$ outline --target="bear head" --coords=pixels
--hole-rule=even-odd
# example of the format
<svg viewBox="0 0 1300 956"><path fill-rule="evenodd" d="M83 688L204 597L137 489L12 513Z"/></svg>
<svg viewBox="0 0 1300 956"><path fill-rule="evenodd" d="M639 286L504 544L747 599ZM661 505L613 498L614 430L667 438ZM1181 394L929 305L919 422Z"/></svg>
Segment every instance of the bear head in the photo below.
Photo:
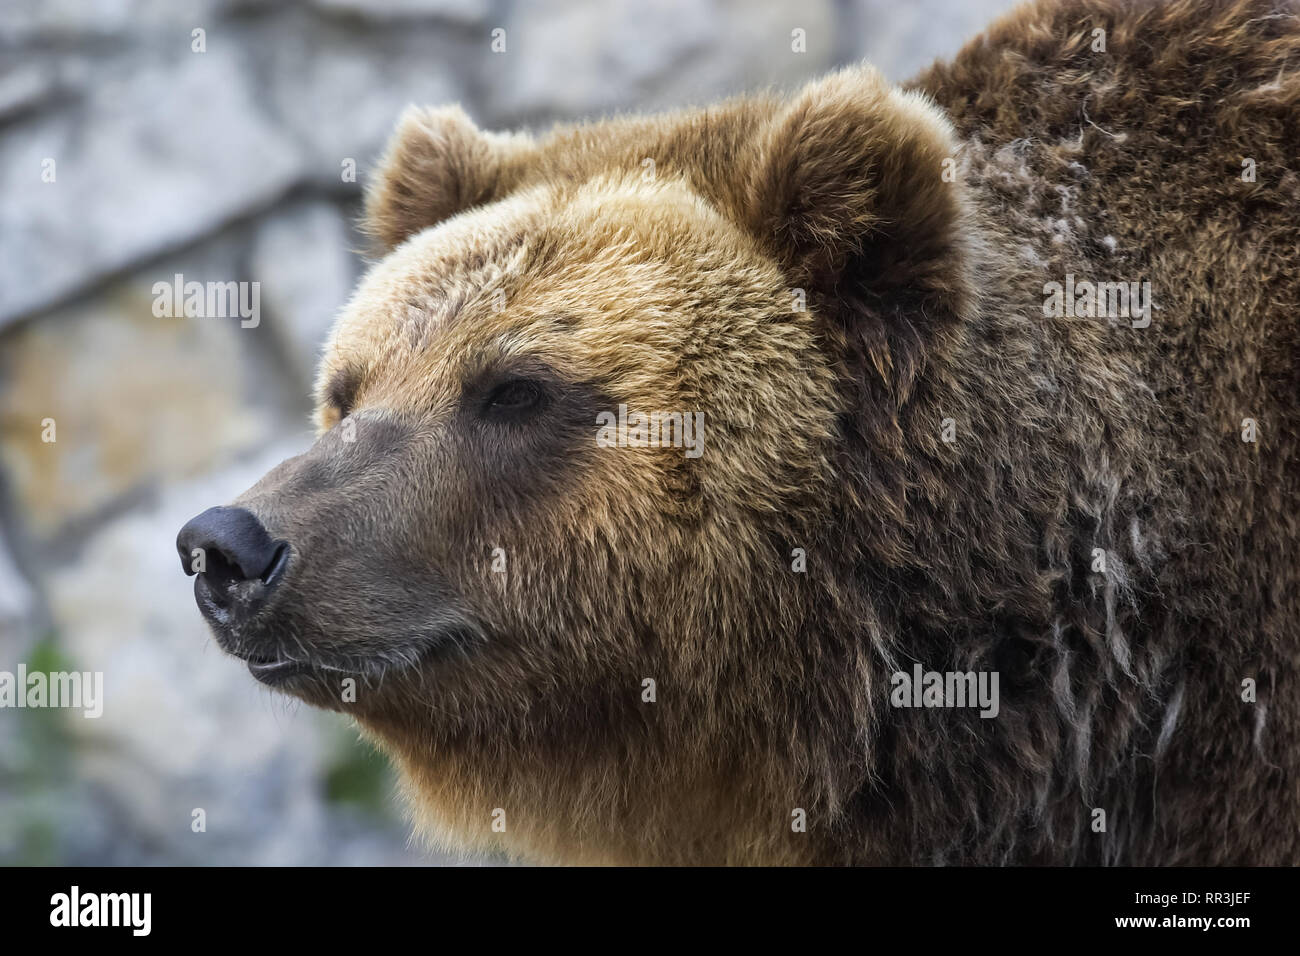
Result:
<svg viewBox="0 0 1300 956"><path fill-rule="evenodd" d="M366 195L365 225L380 254L337 320L318 374L316 444L275 468L233 504L195 518L177 540L187 571L204 554L195 593L220 643L265 682L315 705L348 712L396 758L424 830L457 846L504 849L535 858L594 862L802 860L833 832L792 840L790 818L799 809L833 821L871 772L870 710L883 691L869 672L870 611L857 601L853 555L867 545L844 530L873 506L841 472L898 454L897 417L922 368L972 303L961 189L943 172L954 147L946 120L923 97L891 87L873 70L858 67L811 84L792 97L752 96L707 109L562 127L541 138L481 132L458 107L406 111Z"/></svg>

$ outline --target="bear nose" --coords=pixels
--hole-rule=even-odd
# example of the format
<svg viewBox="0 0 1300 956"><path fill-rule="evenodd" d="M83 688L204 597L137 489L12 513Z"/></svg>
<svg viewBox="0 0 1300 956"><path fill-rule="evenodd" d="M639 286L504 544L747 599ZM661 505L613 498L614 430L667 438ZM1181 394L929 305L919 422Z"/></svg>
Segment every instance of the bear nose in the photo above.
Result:
<svg viewBox="0 0 1300 956"><path fill-rule="evenodd" d="M287 562L288 546L283 542L274 541L259 519L246 509L235 507L213 507L191 519L179 532L175 543L186 575L200 575L216 603L228 607L235 599L246 605L259 601L282 575Z"/></svg>

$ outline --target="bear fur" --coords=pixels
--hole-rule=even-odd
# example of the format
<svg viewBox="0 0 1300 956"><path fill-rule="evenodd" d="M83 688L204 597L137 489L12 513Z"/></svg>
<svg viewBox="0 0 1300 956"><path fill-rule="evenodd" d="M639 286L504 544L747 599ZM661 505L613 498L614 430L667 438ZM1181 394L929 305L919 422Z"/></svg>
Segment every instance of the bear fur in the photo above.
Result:
<svg viewBox="0 0 1300 956"><path fill-rule="evenodd" d="M284 689L352 716L398 763L421 831L441 843L549 862L793 864L1300 864L1300 425L1297 421L1300 266L1300 10L1277 0L1051 0L1022 7L900 89L866 66L835 73L788 97L758 94L702 109L560 127L542 137L482 133L458 107L407 110L368 192L366 222L381 255L340 317L319 374L319 441L239 499L295 554L273 604L229 644L240 654L260 640L319 668ZM618 407L703 413L703 449L596 446L597 414ZM998 674L999 710L895 706L893 683L914 669ZM1150 283L1150 319L1046 315L1047 288L1068 281ZM337 676L362 676L356 700L339 701Z"/></svg>

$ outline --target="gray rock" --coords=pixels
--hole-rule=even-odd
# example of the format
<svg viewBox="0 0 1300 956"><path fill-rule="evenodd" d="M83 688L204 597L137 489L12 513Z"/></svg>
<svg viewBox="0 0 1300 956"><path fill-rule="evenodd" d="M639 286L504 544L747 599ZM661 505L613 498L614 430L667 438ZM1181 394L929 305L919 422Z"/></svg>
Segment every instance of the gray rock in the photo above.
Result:
<svg viewBox="0 0 1300 956"><path fill-rule="evenodd" d="M125 506L136 503L153 489L215 468L302 422L306 397L277 367L276 333L265 320L245 329L239 317L155 316L155 284L174 285L177 273L187 282L249 281L242 262L248 242L245 230L236 230L117 278L92 297L0 334L0 407L5 411L5 427L0 430L0 461L24 540L43 553L55 547L74 548L87 531ZM46 442L46 419L53 421L55 442Z"/></svg>
<svg viewBox="0 0 1300 956"><path fill-rule="evenodd" d="M675 0L671 2L592 5L573 0L548 0L544 2L514 5L506 24L506 52L492 54L484 37L482 55L494 59L485 67L491 108L511 120L569 118L618 109L656 109L707 103L718 97L760 86L788 85L831 66L837 38L834 8L830 0L808 0L795 6L779 2L745 3L740 0ZM804 30L804 52L795 52L794 30Z"/></svg>
<svg viewBox="0 0 1300 956"><path fill-rule="evenodd" d="M478 22L485 19L492 7L490 0L311 0L312 5L323 12L361 17L381 22L411 19L443 19L462 22Z"/></svg>
<svg viewBox="0 0 1300 956"><path fill-rule="evenodd" d="M355 239L337 205L319 200L302 203L270 218L257 233L250 252L249 275L261 284L261 299L268 329L279 338L280 346L298 380L296 384L306 396L313 381L317 359L338 312L352 290L357 274L358 259L351 251Z"/></svg>
<svg viewBox="0 0 1300 956"><path fill-rule="evenodd" d="M4 121L16 114L30 109L53 96L58 87L58 77L55 68L48 63L28 62L6 69L0 77L0 121Z"/></svg>
<svg viewBox="0 0 1300 956"><path fill-rule="evenodd" d="M0 20L0 44L97 39L169 28L207 27L213 24L223 11L236 5L232 0L188 0L180 4L171 0L18 0L6 0L4 15Z"/></svg>
<svg viewBox="0 0 1300 956"><path fill-rule="evenodd" d="M150 57L117 74L101 77L80 106L12 126L0 145L0 319L0 324L48 305L114 271L205 234L226 221L270 202L301 176L301 158L279 129L265 120L256 107L239 57L229 50L210 47L207 54L190 53L182 38L181 50L166 60ZM45 160L54 160L54 182L41 181Z"/></svg>
<svg viewBox="0 0 1300 956"><path fill-rule="evenodd" d="M253 56L263 64L267 102L283 129L295 139L306 160L307 174L313 183L347 197L357 197L406 104L438 104L458 101L464 97L466 76L474 67L459 28L415 23L398 29L365 31L360 40L355 26L299 16L249 37ZM356 173L352 181L344 181L344 162Z"/></svg>
<svg viewBox="0 0 1300 956"><path fill-rule="evenodd" d="M915 0L904 5L892 0L852 0L845 6L843 30L848 40L846 51L850 59L867 59L895 82L905 81L939 57L952 57L966 41L988 26L996 17L1017 5L1017 0L963 0L959 4L948 0Z"/></svg>
<svg viewBox="0 0 1300 956"><path fill-rule="evenodd" d="M72 50L54 49L35 58L21 52L0 54L0 124L14 122L39 110L49 112L64 110L74 105L113 57Z"/></svg>
<svg viewBox="0 0 1300 956"><path fill-rule="evenodd" d="M0 532L0 669L11 669L12 665L23 656L34 636L32 626L36 611L36 598L32 588L14 560L4 536Z"/></svg>

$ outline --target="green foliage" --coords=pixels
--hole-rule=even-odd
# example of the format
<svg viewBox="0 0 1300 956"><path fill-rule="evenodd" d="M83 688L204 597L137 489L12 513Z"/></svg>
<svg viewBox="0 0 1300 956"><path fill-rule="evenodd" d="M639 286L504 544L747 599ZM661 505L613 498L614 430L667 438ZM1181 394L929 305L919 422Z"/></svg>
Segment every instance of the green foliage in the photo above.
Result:
<svg viewBox="0 0 1300 956"><path fill-rule="evenodd" d="M327 768L323 780L326 799L333 803L351 805L377 816L387 817L391 815L391 795L393 791L394 774L385 756L368 742L350 732L341 736L336 757Z"/></svg>
<svg viewBox="0 0 1300 956"><path fill-rule="evenodd" d="M74 743L66 725L64 712L49 707L12 710L5 718L16 726L15 746L7 752L7 759L0 773L12 795L4 804L6 818L0 826L0 846L7 846L15 858L5 861L19 865L51 865L59 862L57 809L61 804L48 796L67 786L70 775ZM75 669L57 645L53 632L43 636L32 648L25 662L28 672L68 671Z"/></svg>

